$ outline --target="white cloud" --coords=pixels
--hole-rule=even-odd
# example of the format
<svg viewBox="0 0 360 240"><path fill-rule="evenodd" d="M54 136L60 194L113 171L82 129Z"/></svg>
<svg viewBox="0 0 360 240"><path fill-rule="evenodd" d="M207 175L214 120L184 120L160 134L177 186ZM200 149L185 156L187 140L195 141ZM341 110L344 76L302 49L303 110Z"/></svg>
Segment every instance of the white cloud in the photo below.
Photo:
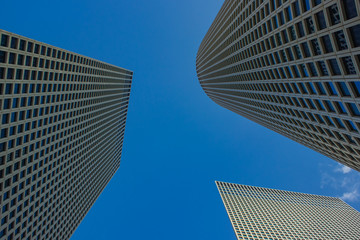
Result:
<svg viewBox="0 0 360 240"><path fill-rule="evenodd" d="M346 174L350 172L351 172L352 169L351 168L341 164L339 164L339 167L335 169L335 172L343 172L341 173Z"/></svg>
<svg viewBox="0 0 360 240"><path fill-rule="evenodd" d="M351 192L344 193L342 197L340 198L344 201L347 201L354 202L358 200L360 196L359 191L358 193L358 189L356 189Z"/></svg>
<svg viewBox="0 0 360 240"><path fill-rule="evenodd" d="M320 187L323 189L331 190L333 195L333 196L337 196L343 200L349 203L360 204L360 173L356 171L352 171L352 169L339 163L335 163L327 165L320 165L320 169L321 177Z"/></svg>

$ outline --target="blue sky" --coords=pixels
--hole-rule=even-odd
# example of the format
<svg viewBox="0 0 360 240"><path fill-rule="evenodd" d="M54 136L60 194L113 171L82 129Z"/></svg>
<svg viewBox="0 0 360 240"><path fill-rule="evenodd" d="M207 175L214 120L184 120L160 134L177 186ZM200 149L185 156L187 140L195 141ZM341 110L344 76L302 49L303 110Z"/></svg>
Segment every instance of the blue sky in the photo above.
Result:
<svg viewBox="0 0 360 240"><path fill-rule="evenodd" d="M343 167L336 162L219 106L210 100L202 90L196 76L195 60L198 47L220 8L224 0L146 0L101 0L57 0L51 1L39 0L2 1L2 18L0 28L132 70L134 74L121 166L118 171L76 231L71 240L90 239L152 239L161 240L208 239L236 239L214 182L216 180L330 196L341 197L360 211L360 174Z"/></svg>

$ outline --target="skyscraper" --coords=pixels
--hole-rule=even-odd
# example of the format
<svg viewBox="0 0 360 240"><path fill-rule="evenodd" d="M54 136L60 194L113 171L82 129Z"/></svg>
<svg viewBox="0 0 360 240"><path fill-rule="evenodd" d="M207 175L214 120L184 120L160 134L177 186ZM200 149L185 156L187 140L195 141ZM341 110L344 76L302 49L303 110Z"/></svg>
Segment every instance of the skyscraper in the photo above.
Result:
<svg viewBox="0 0 360 240"><path fill-rule="evenodd" d="M360 171L360 79L360 8L359 1L351 0L287 0L226 0L202 42L198 51L196 62L198 76L201 86L208 96L218 104L228 109L311 148L352 168Z"/></svg>
<svg viewBox="0 0 360 240"><path fill-rule="evenodd" d="M122 149L126 119L133 73L124 69L2 30L0 30L0 118L1 122L0 159L0 222L0 239L69 239L74 231L119 167Z"/></svg>
<svg viewBox="0 0 360 240"><path fill-rule="evenodd" d="M312 239L316 240L329 239L342 239L353 240L360 239L360 213L338 198L314 195L271 189L221 182L216 182L217 186L236 235L238 239L302 239Z"/></svg>

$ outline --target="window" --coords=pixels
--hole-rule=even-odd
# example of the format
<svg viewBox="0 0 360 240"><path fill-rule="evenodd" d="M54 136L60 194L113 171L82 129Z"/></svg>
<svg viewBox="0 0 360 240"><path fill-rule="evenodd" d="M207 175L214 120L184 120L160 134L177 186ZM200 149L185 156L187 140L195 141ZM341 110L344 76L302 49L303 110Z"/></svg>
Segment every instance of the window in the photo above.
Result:
<svg viewBox="0 0 360 240"><path fill-rule="evenodd" d="M1 41L1 46L5 47L9 46L8 45L9 36L4 34L2 34Z"/></svg>
<svg viewBox="0 0 360 240"><path fill-rule="evenodd" d="M309 10L310 10L310 1L308 0L303 0L303 8L304 12L305 12Z"/></svg>
<svg viewBox="0 0 360 240"><path fill-rule="evenodd" d="M346 15L346 20L351 19L357 16L356 6L355 4L355 0L342 0L342 4L343 3Z"/></svg>
<svg viewBox="0 0 360 240"><path fill-rule="evenodd" d="M340 23L340 17L338 8L336 4L333 5L328 8L329 16L330 14L331 23L332 25L336 25L336 24Z"/></svg>
<svg viewBox="0 0 360 240"><path fill-rule="evenodd" d="M293 3L294 15L294 17L296 17L300 15L301 14L300 11L299 2L297 1Z"/></svg>
<svg viewBox="0 0 360 240"><path fill-rule="evenodd" d="M358 81L354 81L356 82L351 82L351 85L354 90L356 97L360 97L360 82Z"/></svg>
<svg viewBox="0 0 360 240"><path fill-rule="evenodd" d="M345 83L346 82L341 82L337 83L343 97L344 96L351 96L350 92Z"/></svg>
<svg viewBox="0 0 360 240"><path fill-rule="evenodd" d="M349 28L350 34L352 41L353 48L354 47L359 47L360 45L360 24Z"/></svg>
<svg viewBox="0 0 360 240"><path fill-rule="evenodd" d="M326 85L328 90L330 94L330 95L334 95L336 96L338 95L335 87L333 83L332 82L328 82L324 84Z"/></svg>
<svg viewBox="0 0 360 240"><path fill-rule="evenodd" d="M348 49L347 43L345 37L344 33L341 29L341 31L334 32L336 33L334 34L337 42L337 46L339 51Z"/></svg>
<svg viewBox="0 0 360 240"><path fill-rule="evenodd" d="M325 17L323 11L319 11L321 12L316 13L316 17L319 29L320 30L322 30L326 28L327 27Z"/></svg>
<svg viewBox="0 0 360 240"><path fill-rule="evenodd" d="M14 37L13 38L12 36L11 41L10 47L14 49L17 49L18 42L18 38Z"/></svg>
<svg viewBox="0 0 360 240"><path fill-rule="evenodd" d="M336 59L330 59L329 62L331 68L332 74L333 75L341 75L341 71L338 64L337 63Z"/></svg>
<svg viewBox="0 0 360 240"><path fill-rule="evenodd" d="M0 51L0 63L6 63L6 52L4 51Z"/></svg>
<svg viewBox="0 0 360 240"><path fill-rule="evenodd" d="M353 116L360 116L360 112L356 104L354 103L347 103L348 106Z"/></svg>
<svg viewBox="0 0 360 240"><path fill-rule="evenodd" d="M345 68L346 75L355 75L357 73L354 65L352 60L350 56L349 57L345 57L341 58L343 64Z"/></svg>
<svg viewBox="0 0 360 240"><path fill-rule="evenodd" d="M322 37L321 36L321 40L324 47L325 52L328 53L333 52L333 49L331 41L329 36L327 35Z"/></svg>

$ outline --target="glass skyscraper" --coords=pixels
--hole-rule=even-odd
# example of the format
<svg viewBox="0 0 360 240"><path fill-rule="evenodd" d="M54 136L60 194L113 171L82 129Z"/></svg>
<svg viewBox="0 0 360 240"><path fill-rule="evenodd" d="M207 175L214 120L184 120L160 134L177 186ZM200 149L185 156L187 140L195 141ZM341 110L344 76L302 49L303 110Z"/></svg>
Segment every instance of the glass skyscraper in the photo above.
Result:
<svg viewBox="0 0 360 240"><path fill-rule="evenodd" d="M360 79L360 1L347 0L226 0L202 42L198 51L196 62L198 77L202 88L211 99L222 106L340 162L360 172Z"/></svg>
<svg viewBox="0 0 360 240"><path fill-rule="evenodd" d="M333 239L356 240L360 239L360 213L338 198L299 193L244 185L221 182L216 182L220 194L238 240L253 240L257 239L261 240L296 239L309 239L316 240Z"/></svg>
<svg viewBox="0 0 360 240"><path fill-rule="evenodd" d="M27 38L6 31L0 30L0 161L0 240L39 239L69 239L74 231L119 167L121 155L133 72L128 70Z"/></svg>

